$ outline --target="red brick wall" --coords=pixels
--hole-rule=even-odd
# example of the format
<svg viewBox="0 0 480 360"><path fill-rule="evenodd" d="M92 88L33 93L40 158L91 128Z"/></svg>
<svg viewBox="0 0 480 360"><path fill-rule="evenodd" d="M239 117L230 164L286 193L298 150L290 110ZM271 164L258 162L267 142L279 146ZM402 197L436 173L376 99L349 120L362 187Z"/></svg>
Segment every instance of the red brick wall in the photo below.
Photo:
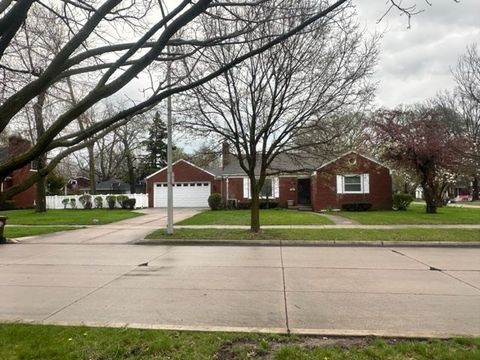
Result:
<svg viewBox="0 0 480 360"><path fill-rule="evenodd" d="M36 197L36 184L26 190L14 196L12 199L15 203L15 206L19 208L31 207L34 206L35 201ZM5 190L10 187L16 185L20 183L32 175L30 168L30 164L14 171L10 175L11 179L5 182L4 183L4 188ZM9 155L14 156L19 154L29 149L31 145L30 141L17 137L10 137L9 140Z"/></svg>
<svg viewBox="0 0 480 360"><path fill-rule="evenodd" d="M341 208L342 204L358 202L362 202L371 203L374 210L387 209L392 209L392 183L389 169L357 154L352 153L318 170L316 174L315 184L312 183L312 206L315 211L332 208L334 209ZM369 174L369 194L337 194L336 183L336 175L353 174ZM355 160L355 164L349 162Z"/></svg>
<svg viewBox="0 0 480 360"><path fill-rule="evenodd" d="M293 200L295 206L297 203L297 177L279 177L279 207L287 207L287 200Z"/></svg>
<svg viewBox="0 0 480 360"><path fill-rule="evenodd" d="M187 182L204 181L208 181L212 183L211 192L221 192L220 181L214 181L214 176L184 161L179 161L173 165L174 182ZM153 184L159 182L167 182L167 170L165 170L156 174L151 178L147 179L146 183L147 191L149 198L149 207L153 207Z"/></svg>
<svg viewBox="0 0 480 360"><path fill-rule="evenodd" d="M245 201L249 200L243 197L243 178L228 178L228 198L231 199L236 199L239 201ZM224 191L223 196L225 200L226 194L226 180L224 180Z"/></svg>

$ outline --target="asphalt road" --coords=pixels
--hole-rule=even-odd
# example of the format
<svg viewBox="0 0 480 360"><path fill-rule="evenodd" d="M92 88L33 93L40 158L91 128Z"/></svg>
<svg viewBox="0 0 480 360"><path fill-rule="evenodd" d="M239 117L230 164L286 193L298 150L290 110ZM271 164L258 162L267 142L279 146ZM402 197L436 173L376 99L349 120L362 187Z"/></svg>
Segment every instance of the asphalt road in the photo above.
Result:
<svg viewBox="0 0 480 360"><path fill-rule="evenodd" d="M0 321L21 321L58 324L79 324L173 329L258 331L350 335L429 336L480 335L480 249L452 248L311 247L247 246L152 246L130 245L128 241L140 238L161 222L154 219L155 213L136 219L114 225L26 239L24 243L0 246Z"/></svg>

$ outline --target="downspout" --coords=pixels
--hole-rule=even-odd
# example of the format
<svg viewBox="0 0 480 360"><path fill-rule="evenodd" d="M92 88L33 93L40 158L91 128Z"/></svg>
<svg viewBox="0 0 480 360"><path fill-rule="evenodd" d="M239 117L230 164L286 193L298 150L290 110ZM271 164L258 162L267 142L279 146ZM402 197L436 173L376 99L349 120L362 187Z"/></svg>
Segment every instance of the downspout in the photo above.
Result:
<svg viewBox="0 0 480 360"><path fill-rule="evenodd" d="M228 208L229 191L229 179L227 175L226 180L226 204Z"/></svg>

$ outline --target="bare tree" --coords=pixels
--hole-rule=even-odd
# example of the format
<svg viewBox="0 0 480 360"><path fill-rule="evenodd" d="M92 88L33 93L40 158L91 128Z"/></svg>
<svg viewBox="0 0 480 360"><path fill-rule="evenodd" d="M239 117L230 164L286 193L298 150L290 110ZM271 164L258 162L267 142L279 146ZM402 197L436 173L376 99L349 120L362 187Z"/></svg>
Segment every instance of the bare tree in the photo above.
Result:
<svg viewBox="0 0 480 360"><path fill-rule="evenodd" d="M454 109L459 115L462 131L469 144L467 151L464 155L466 172L473 179L473 199L479 199L480 167L480 55L476 44L469 45L465 54L461 56L453 73L457 85L452 96L444 98L444 103Z"/></svg>
<svg viewBox="0 0 480 360"><path fill-rule="evenodd" d="M50 151L68 156L71 147L80 148L92 143L92 138L107 129L112 130L118 123L148 110L170 95L186 91L213 79L247 59L278 44L299 32L307 30L321 19L334 19L347 9L349 0L326 1L319 0L307 8L289 0L197 0L181 0L168 12L161 1L147 0L41 0L26 0L18 1L2 0L0 4L0 73L1 80L0 133L15 123L24 108L41 94L61 85L68 78L79 83L89 81L87 92L67 106L60 107L32 148L0 164L0 178ZM35 10L43 9L53 16L65 29L62 39L48 46L59 50L49 53L41 67L31 67L17 59L15 49L22 49L26 43L25 24L35 19ZM153 74L151 87L145 92L145 97L117 113L80 129L71 126L83 113L102 100L120 93L132 80ZM245 35L256 33L264 40L241 48L229 61L207 71L201 71L211 49L245 42ZM164 75L167 62L179 69L175 82L168 84ZM280 30L267 36L257 31L264 26L276 23L284 24ZM416 9L399 7L394 0L390 0L390 4L410 15ZM257 12L259 16L245 17L246 12ZM210 22L211 28L207 31L201 26ZM44 171L39 171L31 177L38 178ZM221 28L227 31L216 32Z"/></svg>
<svg viewBox="0 0 480 360"><path fill-rule="evenodd" d="M305 146L314 144L319 140L310 138L309 144L295 142L296 138L304 136L328 116L348 108L355 108L369 101L374 89L368 81L377 57L376 38L365 40L354 21L353 13L345 11L333 21L326 19L307 31L299 34L227 71L217 79L192 90L193 103L188 110L190 114L182 125L198 133L213 135L231 145L241 167L249 178L251 202L251 231L258 232L260 228L259 215L260 195L266 178L279 170L271 168L273 161L282 153L293 154ZM258 29L259 33L251 33L242 44L226 46L209 52L210 62L203 65L213 67L217 64L228 64L241 48L248 47L252 49L260 46L263 41L260 33L268 35L283 31L282 24L265 24ZM311 2L298 2L308 12ZM259 16L256 12L244 16Z"/></svg>

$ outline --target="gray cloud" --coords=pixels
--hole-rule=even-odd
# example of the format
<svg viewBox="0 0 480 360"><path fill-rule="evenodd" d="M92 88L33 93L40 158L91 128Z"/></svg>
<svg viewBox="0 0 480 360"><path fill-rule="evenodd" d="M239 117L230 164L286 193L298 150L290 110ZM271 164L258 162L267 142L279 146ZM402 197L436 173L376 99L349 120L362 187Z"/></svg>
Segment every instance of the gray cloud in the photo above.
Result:
<svg viewBox="0 0 480 360"><path fill-rule="evenodd" d="M379 23L377 23L387 8L386 1L356 1L361 23L371 32L385 32L382 42L380 60L375 77L379 84L376 103L380 106L394 107L400 104L408 104L423 101L433 96L439 91L446 89L451 89L454 85L450 70L454 66L459 56L464 53L467 45L475 42L480 43L480 22L478 18L480 11L480 0L466 0L456 3L452 0L433 0L432 7L420 0L416 0L418 7L426 10L411 19L411 28L407 29L408 21L405 16L399 16L398 11L393 11Z"/></svg>

